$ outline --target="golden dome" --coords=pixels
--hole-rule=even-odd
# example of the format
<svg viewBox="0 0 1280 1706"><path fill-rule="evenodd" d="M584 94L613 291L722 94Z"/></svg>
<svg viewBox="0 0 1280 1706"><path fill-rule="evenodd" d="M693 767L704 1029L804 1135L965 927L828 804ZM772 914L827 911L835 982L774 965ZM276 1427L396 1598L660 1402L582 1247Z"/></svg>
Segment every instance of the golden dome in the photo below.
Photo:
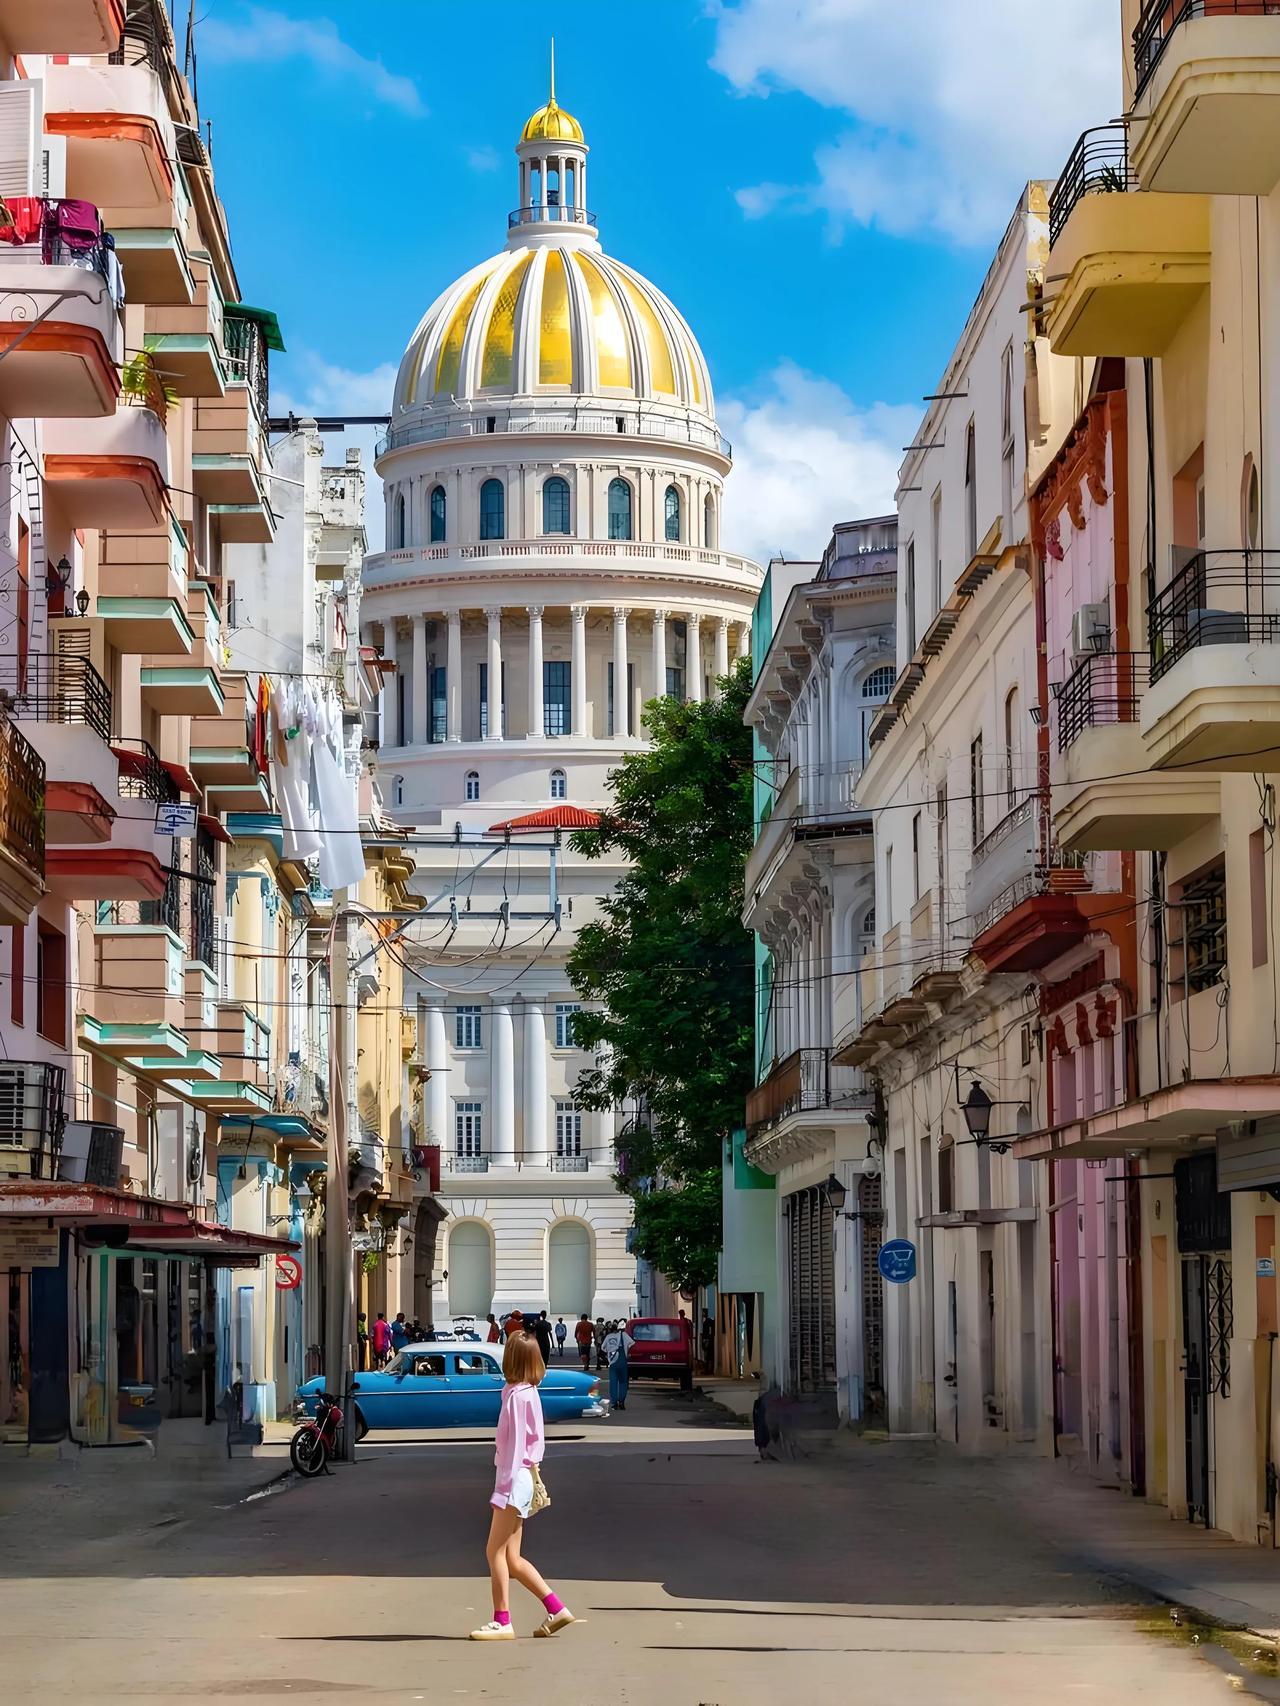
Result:
<svg viewBox="0 0 1280 1706"><path fill-rule="evenodd" d="M584 135L581 125L570 113L560 107L553 94L546 104L531 115L524 126L520 139L522 143L547 140L584 143Z"/></svg>

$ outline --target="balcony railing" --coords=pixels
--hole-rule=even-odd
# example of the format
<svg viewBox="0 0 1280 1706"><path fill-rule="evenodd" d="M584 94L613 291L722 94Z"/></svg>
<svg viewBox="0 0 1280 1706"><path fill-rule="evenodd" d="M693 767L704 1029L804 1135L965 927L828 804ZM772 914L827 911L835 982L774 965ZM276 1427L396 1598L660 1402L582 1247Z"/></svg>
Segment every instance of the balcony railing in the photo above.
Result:
<svg viewBox="0 0 1280 1706"><path fill-rule="evenodd" d="M1018 828L1030 822L1034 815L1037 796L1033 793L1029 793L1006 813L973 849L972 858L973 867L979 865L1010 838Z"/></svg>
<svg viewBox="0 0 1280 1706"><path fill-rule="evenodd" d="M0 1063L0 1175L17 1169L29 1177L51 1180L56 1178L66 1120L66 1071L62 1065L5 1060Z"/></svg>
<svg viewBox="0 0 1280 1706"><path fill-rule="evenodd" d="M972 917L972 933L975 940L1025 901L1040 895L1079 893L1088 886L1083 874L1087 857L1085 853L1054 850L1047 864L1022 875L1004 889L986 906Z"/></svg>
<svg viewBox="0 0 1280 1706"><path fill-rule="evenodd" d="M106 742L110 739L112 711L111 690L87 658L62 655L31 655L23 659L11 654L0 659L0 705L13 720L87 726Z"/></svg>
<svg viewBox="0 0 1280 1706"><path fill-rule="evenodd" d="M525 206L512 211L508 217L509 230L529 224L564 223L576 224L595 229L598 217L592 212L580 207L556 204Z"/></svg>
<svg viewBox="0 0 1280 1706"><path fill-rule="evenodd" d="M489 1159L488 1155L455 1153L448 1158L448 1171L459 1174L466 1173L484 1173L488 1171Z"/></svg>
<svg viewBox="0 0 1280 1706"><path fill-rule="evenodd" d="M1218 16L1255 16L1280 15L1280 0L1147 0L1133 33L1135 76L1135 93L1140 94L1153 74L1171 38L1180 26L1193 19Z"/></svg>
<svg viewBox="0 0 1280 1706"><path fill-rule="evenodd" d="M122 798L141 799L160 804L178 803L180 796L179 788L146 739L126 737L114 740L111 747L119 762L119 793Z"/></svg>
<svg viewBox="0 0 1280 1706"><path fill-rule="evenodd" d="M1152 601L1148 609L1151 683L1155 683L1182 657L1198 647L1214 645L1259 645L1280 643L1280 550L1210 550L1196 552L1176 571L1170 583Z"/></svg>
<svg viewBox="0 0 1280 1706"><path fill-rule="evenodd" d="M798 1112L826 1109L858 1109L872 1106L872 1096L859 1072L831 1066L830 1050L823 1048L800 1048L778 1064L766 1080L751 1091L747 1099L746 1121L748 1138L757 1136Z"/></svg>
<svg viewBox="0 0 1280 1706"><path fill-rule="evenodd" d="M1087 129L1081 136L1057 180L1049 202L1050 244L1057 242L1073 209L1085 194L1123 192L1137 187L1128 159L1127 128L1122 124L1110 124Z"/></svg>
<svg viewBox="0 0 1280 1706"><path fill-rule="evenodd" d="M1087 728L1133 723L1137 722L1142 694L1148 682L1149 660L1145 653L1090 653L1082 659L1063 685L1057 700L1058 752L1065 753Z"/></svg>
<svg viewBox="0 0 1280 1706"><path fill-rule="evenodd" d="M586 1173L589 1169L589 1157L584 1155L556 1155L551 1158L551 1171L559 1173Z"/></svg>
<svg viewBox="0 0 1280 1706"><path fill-rule="evenodd" d="M84 201L53 197L24 198L30 215L19 225L9 213L5 223L0 223L0 261L15 261L25 264L71 267L93 272L106 279L117 307L123 302L122 276L114 255L104 244L102 227L96 208Z"/></svg>
<svg viewBox="0 0 1280 1706"><path fill-rule="evenodd" d="M224 318L223 335L229 373L232 379L248 386L260 423L266 423L269 417L269 377L267 347L262 331L256 321L245 318L228 309Z"/></svg>
<svg viewBox="0 0 1280 1706"><path fill-rule="evenodd" d="M0 718L0 824L5 850L43 876L45 865L45 791L46 773L44 761L34 747L8 718Z"/></svg>

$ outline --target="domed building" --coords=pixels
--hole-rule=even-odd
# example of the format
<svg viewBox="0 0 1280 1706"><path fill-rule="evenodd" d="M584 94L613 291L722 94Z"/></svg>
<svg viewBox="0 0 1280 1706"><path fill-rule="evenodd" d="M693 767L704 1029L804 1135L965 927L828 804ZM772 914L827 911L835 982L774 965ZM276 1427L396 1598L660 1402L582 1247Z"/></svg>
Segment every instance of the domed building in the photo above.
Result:
<svg viewBox="0 0 1280 1706"><path fill-rule="evenodd" d="M425 1141L441 1146L441 1200L450 1211L438 1241L437 1273L419 1275L415 1303L423 1317L524 1308L612 1316L636 1306L636 1265L627 1248L631 1204L613 1188L615 1138L625 1118L575 1109L573 1085L590 1058L574 1044L575 998L564 968L577 929L596 916L621 867L571 854L564 841L608 799L608 772L645 741L641 707L658 694L703 700L747 645L761 570L721 549L721 504L731 449L717 428L710 372L692 331L671 301L642 275L604 253L588 196L588 148L580 123L557 103L552 96L526 123L516 147L519 192L503 248L447 287L424 314L400 362L389 430L376 455L386 497L386 550L366 559L361 618L392 667L384 692L379 771L392 814L437 841L414 849L427 913L406 935L423 1066Z"/></svg>

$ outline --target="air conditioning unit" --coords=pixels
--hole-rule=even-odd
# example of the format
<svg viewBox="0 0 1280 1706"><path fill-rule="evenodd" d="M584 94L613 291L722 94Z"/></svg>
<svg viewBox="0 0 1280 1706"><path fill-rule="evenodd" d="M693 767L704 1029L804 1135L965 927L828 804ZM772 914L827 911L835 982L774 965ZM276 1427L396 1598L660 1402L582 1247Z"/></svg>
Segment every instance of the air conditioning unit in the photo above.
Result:
<svg viewBox="0 0 1280 1706"><path fill-rule="evenodd" d="M1073 661L1078 662L1082 657L1108 649L1110 637L1110 614L1107 600L1081 606L1073 613L1071 624L1071 649Z"/></svg>
<svg viewBox="0 0 1280 1706"><path fill-rule="evenodd" d="M58 1177L63 1180L116 1188L120 1187L124 1130L117 1126L73 1119L67 1123L63 1136Z"/></svg>

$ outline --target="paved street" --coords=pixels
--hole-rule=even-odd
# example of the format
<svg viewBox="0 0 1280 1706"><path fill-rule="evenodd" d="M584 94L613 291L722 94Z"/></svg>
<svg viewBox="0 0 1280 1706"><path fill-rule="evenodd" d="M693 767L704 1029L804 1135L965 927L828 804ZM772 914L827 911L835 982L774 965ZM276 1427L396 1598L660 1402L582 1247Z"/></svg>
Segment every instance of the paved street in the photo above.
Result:
<svg viewBox="0 0 1280 1706"><path fill-rule="evenodd" d="M462 1637L489 1613L482 1553L492 1454L484 1442L399 1439L366 1449L357 1467L239 1504L202 1482L189 1505L113 1507L104 1484L80 1521L78 1481L33 1506L11 1497L0 1541L6 1612L6 1702L260 1700L328 1701L342 1695L395 1702L473 1698L553 1706L620 1700L646 1706L753 1706L757 1702L1057 1702L1154 1700L1176 1706L1222 1701L1233 1661L1209 1640L1194 1650L1140 1592L1087 1566L1071 1545L1043 1537L1035 1510L993 1464L938 1459L930 1449L864 1444L839 1457L760 1465L747 1432L670 1393L634 1395L625 1418L559 1430L546 1465L554 1506L528 1528L528 1549L585 1623L548 1642L479 1648ZM535 1621L533 1604L516 1589L515 1626L527 1636ZM1274 1700L1273 1684L1247 1677L1244 1687Z"/></svg>

